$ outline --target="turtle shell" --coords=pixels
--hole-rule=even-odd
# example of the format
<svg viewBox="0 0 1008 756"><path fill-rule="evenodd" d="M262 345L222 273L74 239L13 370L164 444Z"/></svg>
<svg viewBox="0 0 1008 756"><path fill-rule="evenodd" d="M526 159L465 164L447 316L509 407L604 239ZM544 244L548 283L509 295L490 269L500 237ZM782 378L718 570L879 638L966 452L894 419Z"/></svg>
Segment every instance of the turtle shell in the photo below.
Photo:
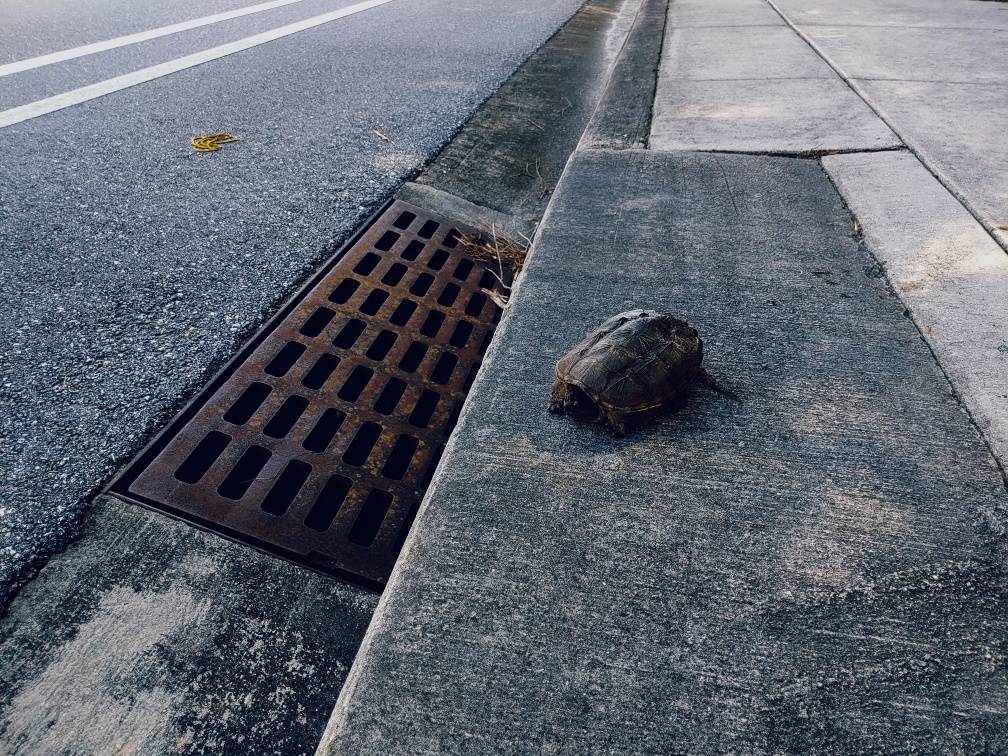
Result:
<svg viewBox="0 0 1008 756"><path fill-rule="evenodd" d="M685 322L667 314L646 310L634 310L611 317L594 330L560 359L556 367L557 381L578 386L599 407L622 414L644 412L669 403L702 374L703 344L697 332Z"/></svg>

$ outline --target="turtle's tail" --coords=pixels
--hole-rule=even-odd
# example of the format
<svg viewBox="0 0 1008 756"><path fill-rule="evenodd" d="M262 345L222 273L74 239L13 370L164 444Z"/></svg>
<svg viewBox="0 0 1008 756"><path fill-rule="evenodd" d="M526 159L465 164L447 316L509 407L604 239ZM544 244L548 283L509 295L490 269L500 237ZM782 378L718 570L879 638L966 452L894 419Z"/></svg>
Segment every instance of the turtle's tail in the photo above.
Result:
<svg viewBox="0 0 1008 756"><path fill-rule="evenodd" d="M711 390L724 395L741 404L742 400L739 396L722 384L708 372L705 368L701 367L699 373L698 377L701 383L706 387Z"/></svg>

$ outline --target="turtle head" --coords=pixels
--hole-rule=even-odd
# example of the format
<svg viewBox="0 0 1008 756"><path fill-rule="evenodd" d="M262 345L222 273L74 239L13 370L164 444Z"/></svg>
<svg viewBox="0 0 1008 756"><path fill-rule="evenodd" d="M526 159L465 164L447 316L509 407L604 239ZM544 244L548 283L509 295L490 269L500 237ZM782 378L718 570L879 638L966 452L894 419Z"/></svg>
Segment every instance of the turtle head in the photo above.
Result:
<svg viewBox="0 0 1008 756"><path fill-rule="evenodd" d="M555 414L562 414L579 419L590 420L598 417L598 408L588 395L579 387L570 383L559 381L553 386L550 394L549 411Z"/></svg>

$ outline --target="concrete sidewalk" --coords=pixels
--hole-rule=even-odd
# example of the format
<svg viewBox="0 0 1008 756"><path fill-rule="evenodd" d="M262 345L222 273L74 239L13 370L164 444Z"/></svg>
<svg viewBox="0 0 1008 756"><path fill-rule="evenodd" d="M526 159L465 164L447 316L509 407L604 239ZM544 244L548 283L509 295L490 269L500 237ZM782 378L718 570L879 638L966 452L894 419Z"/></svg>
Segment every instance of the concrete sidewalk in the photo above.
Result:
<svg viewBox="0 0 1008 756"><path fill-rule="evenodd" d="M681 0L670 10L649 142L592 135L568 164L514 298L335 710L319 753L742 752L959 752L1008 750L1008 667L1003 646L1008 623L1008 496L999 459L1006 456L1004 369L1008 259L962 198L949 193L949 178L970 159L952 158L942 184L929 170L942 153L906 150L899 119L882 118L773 6L754 0ZM554 362L586 329L614 313L637 306L685 314L706 339L709 366L746 399L740 407L701 391L677 413L622 440L544 412ZM874 23L907 24L910 15L947 19L950 3L908 3L855 4ZM975 19L1002 11L963 1ZM840 14L839 3L814 6Z"/></svg>
<svg viewBox="0 0 1008 756"><path fill-rule="evenodd" d="M1008 622L1001 548L986 519L1008 503L998 469L925 344L854 235L852 219L817 162L792 158L588 151L572 159L536 244L529 267L342 694L322 753L751 751L768 752L834 749L887 750L895 742L955 750L978 744L1008 747L1008 682L1001 649ZM707 340L710 367L746 399L740 408L711 394L696 394L681 412L622 440L544 412L554 360L593 323L632 306L685 312Z"/></svg>
<svg viewBox="0 0 1008 756"><path fill-rule="evenodd" d="M650 146L655 149L812 155L855 152L859 155L826 157L823 164L856 214L875 252L1003 466L1008 464L1008 395L1002 377L1008 370L1008 262L1004 248L1008 214L1008 145L999 132L1008 117L1008 5L964 0L929 0L919 3L890 0L796 3L785 0L715 0L700 4L687 0L672 4L654 107Z"/></svg>
<svg viewBox="0 0 1008 756"><path fill-rule="evenodd" d="M875 110L921 160L1008 250L1008 141L1003 137L1008 111L1008 3L967 0L882 0L854 0L846 2L831 0L769 0L782 16L844 79Z"/></svg>
<svg viewBox="0 0 1008 756"><path fill-rule="evenodd" d="M663 150L708 150L790 154L901 148L902 142L805 42L763 1L716 0L708 6L672 3L654 106L650 147Z"/></svg>
<svg viewBox="0 0 1008 756"><path fill-rule="evenodd" d="M699 149L791 153L886 149L906 145L1004 246L1008 247L1008 147L1002 133L1008 114L1008 4L967 0L856 0L847 3L834 0L683 0L672 5L651 143L657 149Z"/></svg>

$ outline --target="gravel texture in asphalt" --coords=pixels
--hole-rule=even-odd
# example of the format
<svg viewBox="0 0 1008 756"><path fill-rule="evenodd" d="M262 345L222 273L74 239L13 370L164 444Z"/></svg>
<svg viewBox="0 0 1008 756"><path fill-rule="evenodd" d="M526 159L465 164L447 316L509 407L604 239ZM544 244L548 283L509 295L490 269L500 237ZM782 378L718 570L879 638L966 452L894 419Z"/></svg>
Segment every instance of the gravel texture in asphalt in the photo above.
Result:
<svg viewBox="0 0 1008 756"><path fill-rule="evenodd" d="M5 64L82 45L91 44L124 35L137 33L217 13L234 10L256 4L258 0L174 0L170 3L131 3L124 0L51 0L41 3L36 0L0 0L0 16L4 21L0 34L0 63Z"/></svg>
<svg viewBox="0 0 1008 756"><path fill-rule="evenodd" d="M7 109L89 85L264 32L325 13L355 5L359 0L302 0L292 4L232 19L217 22L193 29L127 45L103 52L39 67L0 79L0 109ZM119 36L112 28L99 34L94 41L103 41ZM211 15L216 9L187 14L183 20ZM337 31L340 21L330 23L330 35ZM158 22L152 21L150 29L157 28ZM238 10L233 7L221 10Z"/></svg>
<svg viewBox="0 0 1008 756"><path fill-rule="evenodd" d="M0 487L0 593L6 596L36 566L67 543L88 497L147 440L372 209L437 151L476 107L578 8L577 0L513 0L486 5L422 0L397 2L3 130L0 146L0 294L7 304L0 312L0 464L6 473ZM194 154L188 142L193 135L226 130L241 138L216 154Z"/></svg>

